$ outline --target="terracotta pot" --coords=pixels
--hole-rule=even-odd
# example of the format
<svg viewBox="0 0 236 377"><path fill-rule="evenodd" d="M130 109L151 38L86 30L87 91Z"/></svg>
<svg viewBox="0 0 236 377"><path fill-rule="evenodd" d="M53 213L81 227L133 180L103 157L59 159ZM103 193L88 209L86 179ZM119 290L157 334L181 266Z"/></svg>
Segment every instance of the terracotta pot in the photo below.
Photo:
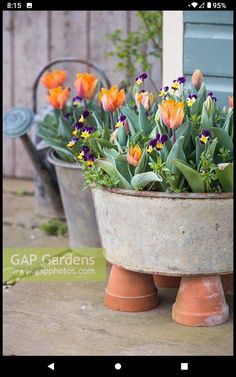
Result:
<svg viewBox="0 0 236 377"><path fill-rule="evenodd" d="M175 287L179 287L181 279L181 277L170 276L158 275L154 274L153 277L155 286L158 288L158 287L169 288Z"/></svg>
<svg viewBox="0 0 236 377"><path fill-rule="evenodd" d="M225 301L223 288L220 276L201 276L197 277L182 277L177 297L172 309L172 318L178 323L189 326L212 326L224 323L229 318L229 308Z"/></svg>
<svg viewBox="0 0 236 377"><path fill-rule="evenodd" d="M233 274L229 274L225 275L222 275L221 277L224 290L225 294L228 295L233 295L234 285L233 278Z"/></svg>
<svg viewBox="0 0 236 377"><path fill-rule="evenodd" d="M151 275L130 271L119 267L113 264L110 274L104 300L105 306L113 310L129 312L140 312L149 310L155 308L158 304L158 299L157 290L154 285L153 279Z"/></svg>

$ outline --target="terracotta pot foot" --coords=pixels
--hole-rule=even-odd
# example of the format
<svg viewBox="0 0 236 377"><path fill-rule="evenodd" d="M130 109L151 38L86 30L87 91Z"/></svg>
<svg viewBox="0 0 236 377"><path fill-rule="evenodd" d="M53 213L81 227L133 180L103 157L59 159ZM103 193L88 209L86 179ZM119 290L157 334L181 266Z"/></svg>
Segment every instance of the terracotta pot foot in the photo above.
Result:
<svg viewBox="0 0 236 377"><path fill-rule="evenodd" d="M233 289L234 291L233 282L233 274L229 274L225 275L222 275L221 277L224 290L225 294L228 295L232 295L234 294Z"/></svg>
<svg viewBox="0 0 236 377"><path fill-rule="evenodd" d="M199 276L197 277L182 277L176 300L172 308L172 316L173 320L181 324L189 326L209 326L220 325L229 319L229 308L226 303L223 289L220 276Z"/></svg>
<svg viewBox="0 0 236 377"><path fill-rule="evenodd" d="M158 288L161 287L166 288L179 287L181 279L181 277L168 276L160 275L155 275L154 273L153 277L155 286Z"/></svg>
<svg viewBox="0 0 236 377"><path fill-rule="evenodd" d="M124 269L117 266L113 264L110 274L106 291L105 296L104 302L105 306L113 310L128 312L140 312L149 310L155 308L158 304L158 297L157 290L154 285L152 275L135 272Z"/></svg>

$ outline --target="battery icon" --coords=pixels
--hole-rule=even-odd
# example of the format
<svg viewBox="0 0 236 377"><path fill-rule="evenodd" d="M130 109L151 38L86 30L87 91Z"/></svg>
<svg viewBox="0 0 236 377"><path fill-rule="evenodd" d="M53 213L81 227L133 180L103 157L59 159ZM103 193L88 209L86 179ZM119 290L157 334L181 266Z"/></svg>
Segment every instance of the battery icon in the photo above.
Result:
<svg viewBox="0 0 236 377"><path fill-rule="evenodd" d="M207 8L211 8L211 2L207 2Z"/></svg>

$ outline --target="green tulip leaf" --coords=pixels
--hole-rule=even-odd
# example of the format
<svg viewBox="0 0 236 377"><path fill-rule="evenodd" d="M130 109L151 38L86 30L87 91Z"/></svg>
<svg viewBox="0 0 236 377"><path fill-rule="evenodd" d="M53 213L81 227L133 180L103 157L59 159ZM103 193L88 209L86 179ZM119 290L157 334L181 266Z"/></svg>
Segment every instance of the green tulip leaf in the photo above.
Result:
<svg viewBox="0 0 236 377"><path fill-rule="evenodd" d="M211 133L213 137L218 139L218 143L217 148L218 149L222 147L225 149L228 149L232 154L233 152L233 143L231 138L225 130L221 128L216 127L212 127L210 130Z"/></svg>
<svg viewBox="0 0 236 377"><path fill-rule="evenodd" d="M231 163L221 163L223 164L218 164L218 168L216 171L217 177L220 182L221 185L224 192L233 192L233 164Z"/></svg>
<svg viewBox="0 0 236 377"><path fill-rule="evenodd" d="M146 153L147 148L145 148L142 153L142 156L138 163L138 164L135 169L135 174L141 173L145 171L147 164L148 158L147 151Z"/></svg>
<svg viewBox="0 0 236 377"><path fill-rule="evenodd" d="M126 146L127 142L127 135L124 127L120 127L118 130L118 141L121 146Z"/></svg>
<svg viewBox="0 0 236 377"><path fill-rule="evenodd" d="M143 131L143 133L145 136L149 134L152 131L153 127L149 120L148 119L144 106L140 103L139 106L139 122L140 126Z"/></svg>
<svg viewBox="0 0 236 377"><path fill-rule="evenodd" d="M177 171L176 167L173 163L173 160L180 159L178 160L186 161L186 159L185 154L183 150L184 136L180 136L173 145L171 150L166 161L166 165L169 170L173 173L177 173Z"/></svg>
<svg viewBox="0 0 236 377"><path fill-rule="evenodd" d="M122 106L121 109L122 114L126 115L129 126L130 131L133 136L134 136L136 132L137 132L141 129L139 121L139 117L138 116L135 112L135 111L131 109L127 106Z"/></svg>
<svg viewBox="0 0 236 377"><path fill-rule="evenodd" d="M186 179L193 192L198 193L205 192L205 186L201 176L199 173L183 161L179 160L176 159L171 162L177 167L175 168L179 169Z"/></svg>
<svg viewBox="0 0 236 377"><path fill-rule="evenodd" d="M128 189L132 189L132 187L129 183L122 175L113 164L109 161L104 159L99 159L101 160L96 160L97 165L103 170L111 177L114 178L114 177L118 179L120 183L119 182L119 187L121 188Z"/></svg>
<svg viewBox="0 0 236 377"><path fill-rule="evenodd" d="M162 177L153 172L149 171L151 172L146 172L134 175L131 180L131 183L132 187L136 190L142 189L148 185L149 183L156 182L160 182L162 181Z"/></svg>

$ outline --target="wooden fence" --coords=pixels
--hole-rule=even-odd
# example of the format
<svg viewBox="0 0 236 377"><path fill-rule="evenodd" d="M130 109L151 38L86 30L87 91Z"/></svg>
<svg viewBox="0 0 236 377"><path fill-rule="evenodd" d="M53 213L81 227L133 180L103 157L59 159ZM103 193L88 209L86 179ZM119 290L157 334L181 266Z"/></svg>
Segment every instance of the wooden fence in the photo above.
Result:
<svg viewBox="0 0 236 377"><path fill-rule="evenodd" d="M115 58L107 58L104 53L113 47L111 43L105 39L105 35L113 32L117 29L122 29L125 34L138 28L138 20L134 11L12 11L4 11L3 16L3 45L4 63L3 80L4 112L15 106L27 106L32 107L32 85L39 71L48 61L61 57L75 56L81 59L90 60L105 70L112 83L119 83L122 74L115 69ZM4 175L15 177L32 177L33 169L30 161L19 139L4 138L3 145L3 165ZM74 74L80 70L85 71L85 67L77 64L63 67L69 70L71 79L70 85L73 89ZM39 88L39 97L38 107L45 105L45 88ZM154 69L154 75L157 85L161 83L158 64Z"/></svg>

